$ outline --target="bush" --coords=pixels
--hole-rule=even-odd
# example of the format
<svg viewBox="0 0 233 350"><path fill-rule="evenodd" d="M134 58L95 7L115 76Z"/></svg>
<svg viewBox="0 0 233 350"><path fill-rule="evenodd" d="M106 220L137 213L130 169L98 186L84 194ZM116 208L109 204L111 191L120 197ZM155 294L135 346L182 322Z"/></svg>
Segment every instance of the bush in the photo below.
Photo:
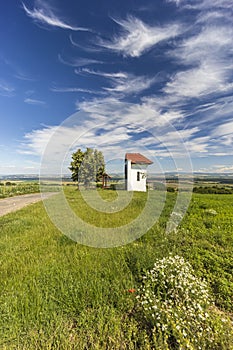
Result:
<svg viewBox="0 0 233 350"><path fill-rule="evenodd" d="M206 186L204 187L200 186L198 187L194 187L193 190L194 193L209 194L233 194L233 188L231 187L226 187L210 186Z"/></svg>
<svg viewBox="0 0 233 350"><path fill-rule="evenodd" d="M157 261L154 265L153 269L147 272L143 278L143 283L139 289L137 297L139 310L143 315L143 325L150 331L150 335L153 343L157 349L213 349L230 349L230 325L228 320L223 320L217 313L211 298L207 284L195 276L190 264L179 256L170 256Z"/></svg>
<svg viewBox="0 0 233 350"><path fill-rule="evenodd" d="M173 187L167 187L167 192L173 192L171 193L175 192L175 188Z"/></svg>

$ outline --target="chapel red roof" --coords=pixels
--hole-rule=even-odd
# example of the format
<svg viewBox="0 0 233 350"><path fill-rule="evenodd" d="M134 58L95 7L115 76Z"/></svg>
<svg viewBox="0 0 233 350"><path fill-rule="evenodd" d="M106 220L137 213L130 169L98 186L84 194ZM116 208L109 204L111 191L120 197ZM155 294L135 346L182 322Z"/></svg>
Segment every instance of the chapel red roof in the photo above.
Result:
<svg viewBox="0 0 233 350"><path fill-rule="evenodd" d="M131 160L131 163L134 164L152 164L153 162L141 154L139 153L126 153L125 158L127 160Z"/></svg>

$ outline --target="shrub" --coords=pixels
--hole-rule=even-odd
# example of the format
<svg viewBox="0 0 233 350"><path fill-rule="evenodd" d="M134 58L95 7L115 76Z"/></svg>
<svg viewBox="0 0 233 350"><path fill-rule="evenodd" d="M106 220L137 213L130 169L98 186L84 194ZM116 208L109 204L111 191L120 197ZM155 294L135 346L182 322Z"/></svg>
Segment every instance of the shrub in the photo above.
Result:
<svg viewBox="0 0 233 350"><path fill-rule="evenodd" d="M157 261L154 265L153 269L147 272L143 278L143 282L138 291L137 297L139 310L143 315L143 325L150 331L150 335L154 346L159 349L223 349L229 349L230 339L230 327L227 320L222 321L221 317L217 315L206 282L196 277L189 263L179 256L169 256Z"/></svg>
<svg viewBox="0 0 233 350"><path fill-rule="evenodd" d="M167 192L173 192L171 193L175 192L175 188L173 187L167 187Z"/></svg>

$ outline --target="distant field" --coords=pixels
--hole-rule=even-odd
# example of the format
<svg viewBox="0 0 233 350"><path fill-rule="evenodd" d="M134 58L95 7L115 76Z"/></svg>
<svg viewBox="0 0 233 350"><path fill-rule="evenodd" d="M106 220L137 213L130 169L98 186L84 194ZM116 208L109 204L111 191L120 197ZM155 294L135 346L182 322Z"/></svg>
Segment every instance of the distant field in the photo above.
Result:
<svg viewBox="0 0 233 350"><path fill-rule="evenodd" d="M164 191L165 189L170 192L179 190L182 191L190 191L191 186L194 192L208 194L206 193L233 194L233 177L221 176L223 177L217 177L204 176L199 178L197 177L192 178L187 176L181 177L178 182L178 177L174 176L163 178L152 176L148 181L148 188L156 190ZM0 180L0 199L25 194L36 193L40 192L39 179L37 178L26 179L20 178L8 179L4 179ZM64 185L65 186L77 187L77 184L66 178L61 180L58 176L57 178L51 178L43 179L44 190L49 191L54 191L56 186ZM113 177L109 182L109 187L113 189L124 189L124 179L121 177ZM98 189L99 188L103 187L101 182L97 184ZM92 183L93 189L96 185L96 183Z"/></svg>
<svg viewBox="0 0 233 350"><path fill-rule="evenodd" d="M4 181L0 182L0 199L14 196L19 195L34 193L38 193L40 191L39 188L39 184L38 182L18 181Z"/></svg>
<svg viewBox="0 0 233 350"><path fill-rule="evenodd" d="M56 229L49 219L41 202L0 218L0 274L1 278L0 309L0 349L6 350L67 349L87 350L102 349L129 350L164 349L155 345L157 341L150 336L149 326L137 313L135 296L145 271L152 268L155 260L169 255L169 253L181 255L191 263L197 276L207 280L213 295L216 309L221 318L231 317L233 308L233 278L232 274L233 264L233 195L220 195L194 194L188 210L177 232L166 234L165 227L176 198L176 193L167 193L166 205L159 220L141 239L122 247L105 249L85 247L72 241ZM103 225L105 218L110 226L120 224L112 214L98 214L93 208L90 212L74 186L65 186L66 197L73 210L85 220ZM146 194L137 192L124 215L127 222L129 215L137 215L145 203ZM232 341L220 334L218 343L208 350L232 350ZM101 196L111 203L116 197L116 193L110 190L100 191ZM169 350L181 349L177 344ZM207 349L200 344L200 349Z"/></svg>

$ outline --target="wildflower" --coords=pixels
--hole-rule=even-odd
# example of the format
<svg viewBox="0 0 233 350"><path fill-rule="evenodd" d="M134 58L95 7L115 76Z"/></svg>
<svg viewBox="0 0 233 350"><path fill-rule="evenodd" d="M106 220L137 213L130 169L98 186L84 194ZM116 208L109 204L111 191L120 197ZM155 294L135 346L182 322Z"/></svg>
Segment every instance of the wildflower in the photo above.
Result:
<svg viewBox="0 0 233 350"><path fill-rule="evenodd" d="M166 336L168 329L176 335L176 341L183 344L184 340L187 346L190 341L188 348L192 349L198 345L200 339L202 339L209 320L207 310L211 303L210 297L206 283L195 276L191 266L182 256L170 256L157 261L154 265L152 270L148 271L142 281L142 285L137 292L137 301L146 319L159 330L159 334L163 334L164 341L166 341ZM188 339L188 335L194 332L198 336L191 339Z"/></svg>
<svg viewBox="0 0 233 350"><path fill-rule="evenodd" d="M136 289L132 288L133 289L128 289L128 292L131 293L135 293L136 291Z"/></svg>

